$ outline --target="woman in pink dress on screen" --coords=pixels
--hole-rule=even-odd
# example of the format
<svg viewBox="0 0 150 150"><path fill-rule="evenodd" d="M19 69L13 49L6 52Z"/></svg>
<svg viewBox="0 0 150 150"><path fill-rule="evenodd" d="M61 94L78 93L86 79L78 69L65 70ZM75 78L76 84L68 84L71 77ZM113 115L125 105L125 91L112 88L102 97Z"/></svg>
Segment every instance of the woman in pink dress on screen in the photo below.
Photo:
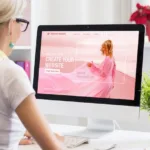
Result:
<svg viewBox="0 0 150 150"><path fill-rule="evenodd" d="M91 72L98 76L100 76L101 82L101 86L98 93L94 96L99 97L103 97L108 98L110 95L110 93L114 86L114 81L115 77L116 67L115 61L113 55L113 44L111 40L106 40L108 41L105 41L102 45L101 49L100 49L102 53L105 57L104 61L99 65L94 64L94 62L91 62L86 65L90 68Z"/></svg>
<svg viewBox="0 0 150 150"><path fill-rule="evenodd" d="M80 66L76 68L71 72L67 73L53 74L41 74L40 77L41 82L39 84L40 90L39 88L39 93L57 94L62 95L69 95L91 97L95 97L108 98L112 89L113 89L114 83L115 73L116 67L115 62L113 56L113 45L111 41L107 39L102 45L101 49L102 53L105 57L104 61L99 65L94 64L94 62L88 63L87 65L87 62L83 62Z"/></svg>

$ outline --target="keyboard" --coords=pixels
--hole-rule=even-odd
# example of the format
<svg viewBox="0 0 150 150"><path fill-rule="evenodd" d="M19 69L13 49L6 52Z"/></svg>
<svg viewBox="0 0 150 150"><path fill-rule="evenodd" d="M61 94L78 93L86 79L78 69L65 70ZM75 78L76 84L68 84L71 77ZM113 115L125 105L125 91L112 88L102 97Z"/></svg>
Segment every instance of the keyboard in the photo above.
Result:
<svg viewBox="0 0 150 150"><path fill-rule="evenodd" d="M74 148L79 146L83 144L88 144L89 143L89 139L85 138L78 137L66 136L65 135L65 139L64 143L67 148Z"/></svg>
<svg viewBox="0 0 150 150"><path fill-rule="evenodd" d="M77 137L68 136L64 136L64 143L65 147L70 148L68 149L75 148L84 144L88 144L89 143L89 139L85 138ZM33 144L36 144L37 143L33 138Z"/></svg>

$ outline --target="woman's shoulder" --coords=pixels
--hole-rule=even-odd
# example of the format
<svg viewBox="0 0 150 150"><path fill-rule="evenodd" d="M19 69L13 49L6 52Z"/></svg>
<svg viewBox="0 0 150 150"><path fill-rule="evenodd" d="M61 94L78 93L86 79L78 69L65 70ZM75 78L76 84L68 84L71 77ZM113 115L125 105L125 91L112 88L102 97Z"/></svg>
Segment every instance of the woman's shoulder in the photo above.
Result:
<svg viewBox="0 0 150 150"><path fill-rule="evenodd" d="M26 75L25 74L24 70L22 69L24 68L22 68L14 62L13 61L8 59L9 60L5 60L3 63L3 69L2 69L4 72L5 76L9 77L13 77L12 78L14 77L17 78L18 77Z"/></svg>

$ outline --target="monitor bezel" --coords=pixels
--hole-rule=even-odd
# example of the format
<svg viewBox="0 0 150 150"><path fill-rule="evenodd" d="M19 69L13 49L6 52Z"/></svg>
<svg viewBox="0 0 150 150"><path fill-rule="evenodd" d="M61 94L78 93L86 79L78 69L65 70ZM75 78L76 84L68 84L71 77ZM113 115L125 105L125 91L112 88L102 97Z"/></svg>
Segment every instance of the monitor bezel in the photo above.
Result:
<svg viewBox="0 0 150 150"><path fill-rule="evenodd" d="M113 25L41 25L38 27L36 45L35 64L34 69L34 73L33 86L36 93L36 98L38 99L47 100L51 100L75 102L85 103L102 104L118 105L129 106L140 106L141 85L142 77L143 54L144 46L145 27L143 25L129 24L118 24ZM45 94L41 94L37 93L38 85L39 70L40 60L41 40L43 31L138 31L139 33L138 53L137 58L136 75L135 94L134 100L118 99L101 98L85 97L71 96L63 95Z"/></svg>

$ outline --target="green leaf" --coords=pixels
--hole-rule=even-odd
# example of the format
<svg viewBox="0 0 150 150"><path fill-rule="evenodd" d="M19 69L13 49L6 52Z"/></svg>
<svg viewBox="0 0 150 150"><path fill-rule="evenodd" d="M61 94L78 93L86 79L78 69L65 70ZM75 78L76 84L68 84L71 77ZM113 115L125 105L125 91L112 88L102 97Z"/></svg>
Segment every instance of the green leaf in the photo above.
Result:
<svg viewBox="0 0 150 150"><path fill-rule="evenodd" d="M141 96L141 108L142 110L146 110L146 111L150 112L150 72L148 73L143 73L142 82L141 89L142 87Z"/></svg>

